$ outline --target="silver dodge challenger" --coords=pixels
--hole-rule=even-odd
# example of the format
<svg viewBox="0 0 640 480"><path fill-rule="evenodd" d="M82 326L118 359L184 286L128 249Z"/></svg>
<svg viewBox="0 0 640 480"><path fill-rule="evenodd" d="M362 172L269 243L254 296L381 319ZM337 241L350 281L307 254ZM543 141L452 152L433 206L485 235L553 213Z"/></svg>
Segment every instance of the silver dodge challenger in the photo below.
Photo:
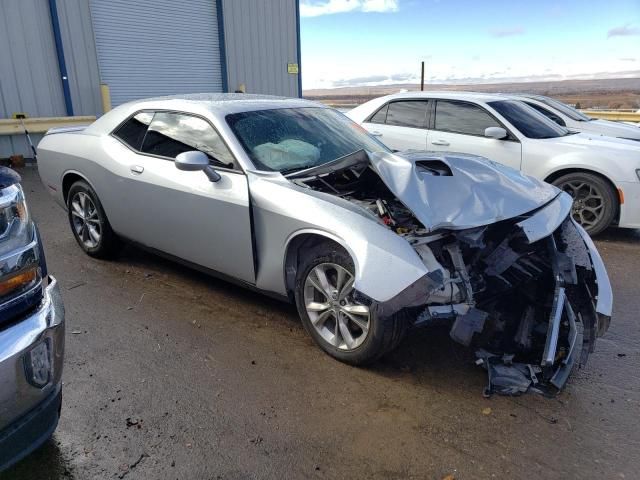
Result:
<svg viewBox="0 0 640 480"><path fill-rule="evenodd" d="M583 364L610 322L613 295L605 267L590 237L570 218L571 197L552 186L481 157L460 154L391 151L338 111L306 100L237 94L201 94L150 99L121 105L86 127L53 129L40 141L38 167L43 184L68 214L71 231L86 254L103 258L113 255L123 239L215 275L295 303L305 329L327 354L355 366L369 363L395 348L412 328L448 324L452 340L474 348L478 363L488 371L487 393L517 394L532 390L549 394L561 390L574 366Z"/></svg>

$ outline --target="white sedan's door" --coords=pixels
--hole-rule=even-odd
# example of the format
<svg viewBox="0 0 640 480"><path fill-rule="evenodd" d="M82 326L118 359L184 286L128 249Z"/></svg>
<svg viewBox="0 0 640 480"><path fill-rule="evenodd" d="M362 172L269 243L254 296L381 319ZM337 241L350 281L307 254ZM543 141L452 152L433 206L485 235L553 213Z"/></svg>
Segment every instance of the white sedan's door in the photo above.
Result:
<svg viewBox="0 0 640 480"><path fill-rule="evenodd" d="M362 124L365 129L392 150L425 150L427 146L427 132L426 127L427 109L428 101L420 100L403 100L401 101L394 101L384 106L367 121Z"/></svg>
<svg viewBox="0 0 640 480"><path fill-rule="evenodd" d="M457 152L479 155L519 170L521 169L522 152L521 143L511 135L504 139L489 138L484 136L485 129L489 127L497 127L504 128L491 114L478 105L466 102L447 100L437 100L435 107L435 119L431 122L432 127L428 135L428 150L436 151Z"/></svg>

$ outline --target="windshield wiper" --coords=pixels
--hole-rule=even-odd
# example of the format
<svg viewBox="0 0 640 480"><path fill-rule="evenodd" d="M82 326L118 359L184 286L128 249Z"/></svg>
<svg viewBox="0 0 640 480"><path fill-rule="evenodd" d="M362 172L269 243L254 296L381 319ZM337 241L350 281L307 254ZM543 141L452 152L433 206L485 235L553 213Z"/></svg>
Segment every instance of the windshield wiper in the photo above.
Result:
<svg viewBox="0 0 640 480"><path fill-rule="evenodd" d="M289 174L308 169L317 166L316 164L309 164L301 166L291 168L289 169L281 170L280 173L285 176Z"/></svg>

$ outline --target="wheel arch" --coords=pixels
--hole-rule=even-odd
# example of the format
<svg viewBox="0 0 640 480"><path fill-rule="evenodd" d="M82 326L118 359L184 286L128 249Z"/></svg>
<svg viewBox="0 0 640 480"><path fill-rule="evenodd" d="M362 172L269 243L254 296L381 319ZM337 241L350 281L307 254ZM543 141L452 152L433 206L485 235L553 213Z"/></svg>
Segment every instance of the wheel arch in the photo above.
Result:
<svg viewBox="0 0 640 480"><path fill-rule="evenodd" d="M306 249L312 248L322 243L331 243L343 250L350 256L354 263L354 267L357 273L358 269L357 258L347 246L343 239L324 231L311 229L305 229L296 232L289 237L285 245L285 251L283 268L284 282L287 295L293 302L294 298L295 281L301 253Z"/></svg>
<svg viewBox="0 0 640 480"><path fill-rule="evenodd" d="M615 221L619 221L621 201L619 190L613 181L606 175L598 171L587 168L576 167L572 168L561 168L549 174L544 180L545 182L550 183L554 182L557 179L564 175L574 173L585 173L594 175L604 180L612 189L616 198L615 213Z"/></svg>
<svg viewBox="0 0 640 480"><path fill-rule="evenodd" d="M84 175L79 172L75 170L68 170L63 174L62 179L62 192L63 200L66 207L68 198L68 194L71 187L76 181L81 180L87 182L95 192L95 188L91 181L88 180Z"/></svg>

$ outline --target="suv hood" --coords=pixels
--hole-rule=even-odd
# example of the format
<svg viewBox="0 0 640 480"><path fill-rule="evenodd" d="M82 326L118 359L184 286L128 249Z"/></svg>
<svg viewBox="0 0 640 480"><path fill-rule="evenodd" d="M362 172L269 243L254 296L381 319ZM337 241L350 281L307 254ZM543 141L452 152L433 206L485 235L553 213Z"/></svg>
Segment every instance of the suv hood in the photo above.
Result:
<svg viewBox="0 0 640 480"><path fill-rule="evenodd" d="M407 151L398 154L384 153L369 153L370 162L388 188L410 210L426 229L431 231L441 228L464 229L482 226L525 214L546 204L559 195L560 191L556 187L523 174L513 169L481 157L472 155Z"/></svg>

